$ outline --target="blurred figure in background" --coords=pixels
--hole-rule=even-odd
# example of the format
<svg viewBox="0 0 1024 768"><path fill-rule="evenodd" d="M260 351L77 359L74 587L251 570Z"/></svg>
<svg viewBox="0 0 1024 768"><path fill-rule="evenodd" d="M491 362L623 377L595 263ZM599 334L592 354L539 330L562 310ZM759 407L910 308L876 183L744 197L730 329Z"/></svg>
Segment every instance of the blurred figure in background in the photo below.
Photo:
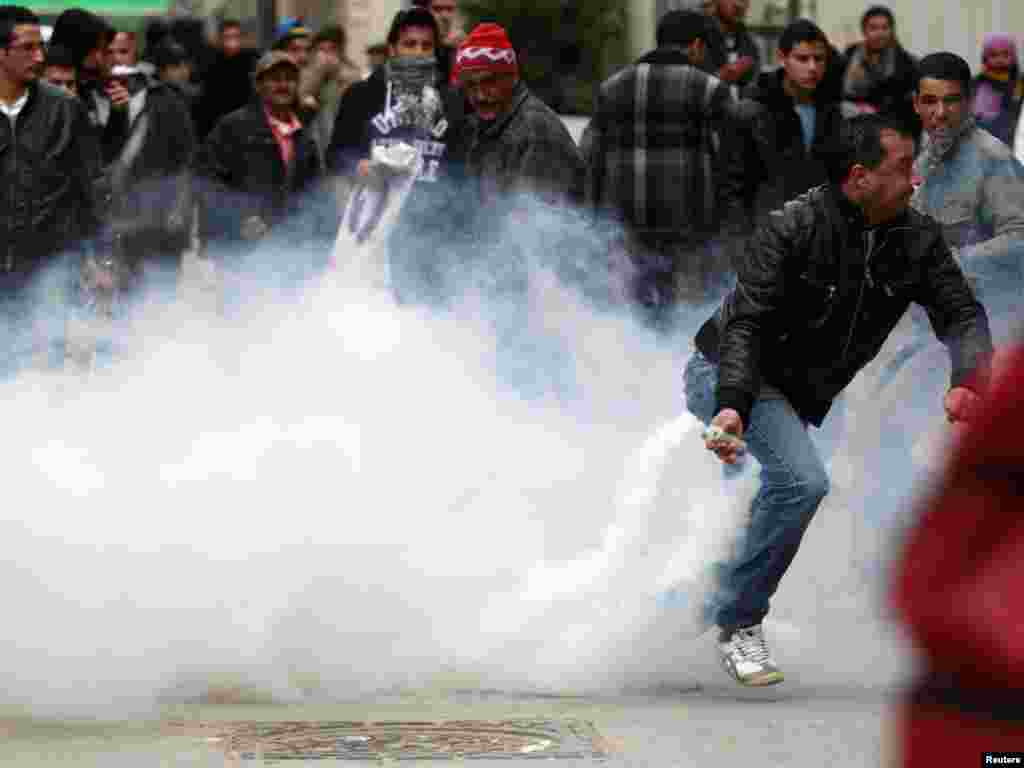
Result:
<svg viewBox="0 0 1024 768"><path fill-rule="evenodd" d="M78 78L79 93L83 98L94 90L102 90L104 73L109 46L115 34L113 28L103 19L85 10L73 8L62 12L55 22L50 44L63 47L71 52L75 65Z"/></svg>
<svg viewBox="0 0 1024 768"><path fill-rule="evenodd" d="M366 50L366 54L368 58L368 63L371 73L383 65L388 57L388 47L386 41L368 46Z"/></svg>
<svg viewBox="0 0 1024 768"><path fill-rule="evenodd" d="M253 78L257 99L220 119L208 137L197 156L196 168L200 186L200 235L211 257L221 264L225 275L233 275L238 285L258 244L270 233L276 233L292 247L286 252L296 261L283 263L279 254L275 254L274 275L304 274L307 265L301 263L298 248L318 235L315 226L317 212L302 220L304 198L314 192L323 174L318 149L299 119L295 109L300 71L291 57L282 51L269 51L258 60ZM232 297L229 289L228 304L239 297Z"/></svg>
<svg viewBox="0 0 1024 768"><path fill-rule="evenodd" d="M657 328L665 326L677 300L698 301L705 298L719 270L705 259L704 246L716 233L718 220L717 192L713 169L712 125L725 122L735 102L727 84L701 70L710 20L696 11L670 11L658 22L657 48L601 84L595 115L586 128L581 144L586 169L583 196L588 207L629 225L629 234L612 248L622 250L624 255L610 257L631 275L629 293Z"/></svg>
<svg viewBox="0 0 1024 768"><path fill-rule="evenodd" d="M780 38L777 53L781 65L776 71L762 74L748 93L748 117L723 136L724 173L721 188L726 230L733 236L747 235L772 212L782 208L786 202L817 186L827 183L829 152L840 136L842 117L839 107L821 88L829 65L831 45L821 29L805 18L787 25Z"/></svg>
<svg viewBox="0 0 1024 768"><path fill-rule="evenodd" d="M81 247L81 240L95 232L93 181L98 174L97 154L89 121L81 102L39 82L45 58L39 18L25 7L0 5L0 133L0 287L0 376L7 377L30 365L59 366L63 359L64 322L70 298L72 274L62 256Z"/></svg>
<svg viewBox="0 0 1024 768"><path fill-rule="evenodd" d="M201 94L200 87L192 81L193 71L192 62L187 50L173 38L167 37L154 49L152 62L156 70L156 79L170 87L182 100L189 112L195 128L198 117L197 112Z"/></svg>
<svg viewBox="0 0 1024 768"><path fill-rule="evenodd" d="M974 78L973 111L979 127L987 131L1007 145L1012 145L1014 140L1014 130L1019 120L1024 89L1024 82L1021 78L1018 60L1016 43L1010 34L991 34L985 38L982 56L982 72Z"/></svg>
<svg viewBox="0 0 1024 768"><path fill-rule="evenodd" d="M738 96L741 90L755 81L761 70L759 46L743 23L749 8L749 0L717 0L714 5L714 13L707 46L705 69L734 87L734 95Z"/></svg>
<svg viewBox="0 0 1024 768"><path fill-rule="evenodd" d="M110 262L109 274L102 275L101 282L110 282L128 292L159 281L172 285L176 281L182 253L190 241L192 210L189 170L195 150L195 135L189 110L169 85L153 80L137 68L114 65L109 51L104 46L93 58L100 79L82 94L100 144L103 171L100 192L103 202L101 213L103 225L97 251L101 258ZM90 13L91 19L80 15L81 47L85 47L103 21Z"/></svg>
<svg viewBox="0 0 1024 768"><path fill-rule="evenodd" d="M895 30L895 20L891 10L883 6L873 6L863 14L861 22L863 41L849 47L844 54L845 66L842 88L842 106L845 117L866 113L878 113L897 117L916 129L917 122L912 105L912 97L917 81L916 60L899 44Z"/></svg>
<svg viewBox="0 0 1024 768"><path fill-rule="evenodd" d="M220 22L216 49L210 66L204 75L200 102L196 112L198 137L202 139L209 133L220 118L247 105L253 98L252 73L258 52L243 48L241 23L234 19L225 19Z"/></svg>
<svg viewBox="0 0 1024 768"><path fill-rule="evenodd" d="M342 97L351 85L361 79L359 71L346 55L347 37L344 28L338 25L327 25L314 36L313 64L300 74L299 103L313 115L310 128L325 161Z"/></svg>
<svg viewBox="0 0 1024 768"><path fill-rule="evenodd" d="M271 49L284 52L293 60L302 72L309 66L313 44L313 36L310 30L304 26L301 20L288 20L282 24L278 37Z"/></svg>
<svg viewBox="0 0 1024 768"><path fill-rule="evenodd" d="M985 752L1020 752L1024 743L1024 603L1020 600L1024 590L1024 445L1020 438L1024 425L1024 349L1018 336L1012 347L995 359L993 382L977 413L960 433L941 484L927 500L898 560L892 602L922 660L920 677L900 704L898 731L902 766L985 764Z"/></svg>
<svg viewBox="0 0 1024 768"><path fill-rule="evenodd" d="M50 84L62 89L73 96L78 96L78 82L74 59L70 51L65 47L52 45L47 48L43 75L43 79Z"/></svg>
<svg viewBox="0 0 1024 768"><path fill-rule="evenodd" d="M138 63L138 54L136 34L133 32L119 31L115 33L109 47L109 53L111 57L113 66L118 66L135 67Z"/></svg>
<svg viewBox="0 0 1024 768"><path fill-rule="evenodd" d="M438 48L438 57L441 64L443 75L446 81L450 78L459 46L465 38L466 32L462 27L458 12L458 5L456 0L428 0L425 4L437 21L441 36Z"/></svg>

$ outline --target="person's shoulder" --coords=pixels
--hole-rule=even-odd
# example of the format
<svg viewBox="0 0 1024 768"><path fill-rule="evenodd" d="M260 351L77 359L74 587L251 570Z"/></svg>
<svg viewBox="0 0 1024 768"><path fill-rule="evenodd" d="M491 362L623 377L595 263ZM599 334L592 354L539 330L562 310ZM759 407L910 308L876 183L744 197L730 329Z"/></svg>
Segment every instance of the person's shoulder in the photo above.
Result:
<svg viewBox="0 0 1024 768"><path fill-rule="evenodd" d="M569 144L575 147L575 143L562 117L536 96L532 98L536 100L527 104L526 118L532 132L542 135L551 141L558 141Z"/></svg>
<svg viewBox="0 0 1024 768"><path fill-rule="evenodd" d="M259 115L254 101L226 114L218 120L213 133L241 134L258 123Z"/></svg>
<svg viewBox="0 0 1024 768"><path fill-rule="evenodd" d="M991 162L998 163L1013 162L1015 158L1012 148L983 128L978 127L972 132L971 142L983 158Z"/></svg>

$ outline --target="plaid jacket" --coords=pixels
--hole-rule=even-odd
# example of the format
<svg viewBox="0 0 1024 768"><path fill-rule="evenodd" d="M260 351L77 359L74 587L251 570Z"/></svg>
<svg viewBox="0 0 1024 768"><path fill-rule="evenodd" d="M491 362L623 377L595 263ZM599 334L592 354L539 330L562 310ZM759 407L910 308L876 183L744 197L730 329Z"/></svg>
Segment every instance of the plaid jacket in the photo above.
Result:
<svg viewBox="0 0 1024 768"><path fill-rule="evenodd" d="M658 49L604 82L601 87L596 112L585 132L582 145L586 166L583 194L586 204L598 211L624 219L637 233L698 241L714 233L717 226L712 124L729 116L733 98L726 83L690 65L681 49Z"/></svg>
<svg viewBox="0 0 1024 768"><path fill-rule="evenodd" d="M551 203L565 201L577 188L582 170L582 162L577 146L558 115L531 93L522 82L517 87L512 107L507 114L490 124L471 117L471 137L467 158L467 172L478 180L480 200L486 204L495 202L497 198L523 193L534 194Z"/></svg>

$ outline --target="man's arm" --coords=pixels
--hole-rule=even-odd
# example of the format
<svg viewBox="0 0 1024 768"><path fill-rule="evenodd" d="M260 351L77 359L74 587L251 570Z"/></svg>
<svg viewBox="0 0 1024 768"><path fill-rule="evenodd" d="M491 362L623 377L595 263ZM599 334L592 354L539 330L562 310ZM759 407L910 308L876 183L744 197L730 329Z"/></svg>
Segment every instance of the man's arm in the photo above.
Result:
<svg viewBox="0 0 1024 768"><path fill-rule="evenodd" d="M991 239L960 249L959 256L961 265L966 273L983 277L989 266L1002 265L1016 272L1024 261L1024 168L1012 157L996 160L986 171L981 186L980 214L982 221L994 234Z"/></svg>
<svg viewBox="0 0 1024 768"><path fill-rule="evenodd" d="M754 224L753 206L763 174L763 162L757 150L753 135L753 128L758 109L750 102L742 101L729 108L730 117L726 121L720 134L721 140L720 154L722 158L719 188L719 203L722 209L723 230L726 235L735 237L749 234Z"/></svg>
<svg viewBox="0 0 1024 768"><path fill-rule="evenodd" d="M333 174L350 174L355 172L360 162L370 157L369 124L372 116L367 108L365 94L369 86L367 81L361 81L348 88L341 98L333 132L325 155L328 171Z"/></svg>
<svg viewBox="0 0 1024 768"><path fill-rule="evenodd" d="M935 334L949 350L952 367L950 388L967 387L980 392L986 388L993 348L986 312L975 297L961 269L956 262L944 240L938 236L925 261L923 296L919 299L927 311Z"/></svg>
<svg viewBox="0 0 1024 768"><path fill-rule="evenodd" d="M97 199L102 171L100 164L100 147L97 134L83 105L76 98L72 110L72 125L70 131L73 149L69 154L70 168L65 169L72 179L77 208L77 237L88 239L95 237L101 226L101 201Z"/></svg>
<svg viewBox="0 0 1024 768"><path fill-rule="evenodd" d="M552 204L561 204L569 200L578 189L583 169L580 153L568 131L556 116L552 116L549 120L538 120L534 123L516 164L510 171L515 177L511 179L512 191L531 193Z"/></svg>

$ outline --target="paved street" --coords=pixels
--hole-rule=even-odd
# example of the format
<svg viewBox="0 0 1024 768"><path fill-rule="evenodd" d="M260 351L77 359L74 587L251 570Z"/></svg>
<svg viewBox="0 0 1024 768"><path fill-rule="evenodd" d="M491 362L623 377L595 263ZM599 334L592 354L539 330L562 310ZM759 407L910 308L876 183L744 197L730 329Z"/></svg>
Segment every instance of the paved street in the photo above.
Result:
<svg viewBox="0 0 1024 768"><path fill-rule="evenodd" d="M548 765L693 766L873 766L882 763L889 701L880 691L793 685L785 690L740 691L724 683L697 691L664 691L602 697L517 696L495 693L413 693L350 703L282 706L253 704L211 705L180 705L167 708L163 722L141 721L113 724L82 724L18 721L0 721L0 764L24 766L181 766L270 765L270 760L228 758L213 724L229 721L360 721L494 721L514 719L591 722L608 757L546 760ZM288 765L338 765L341 761L325 760L288 760ZM509 765L507 759L462 761L480 765ZM526 756L511 762L529 766L532 761Z"/></svg>

